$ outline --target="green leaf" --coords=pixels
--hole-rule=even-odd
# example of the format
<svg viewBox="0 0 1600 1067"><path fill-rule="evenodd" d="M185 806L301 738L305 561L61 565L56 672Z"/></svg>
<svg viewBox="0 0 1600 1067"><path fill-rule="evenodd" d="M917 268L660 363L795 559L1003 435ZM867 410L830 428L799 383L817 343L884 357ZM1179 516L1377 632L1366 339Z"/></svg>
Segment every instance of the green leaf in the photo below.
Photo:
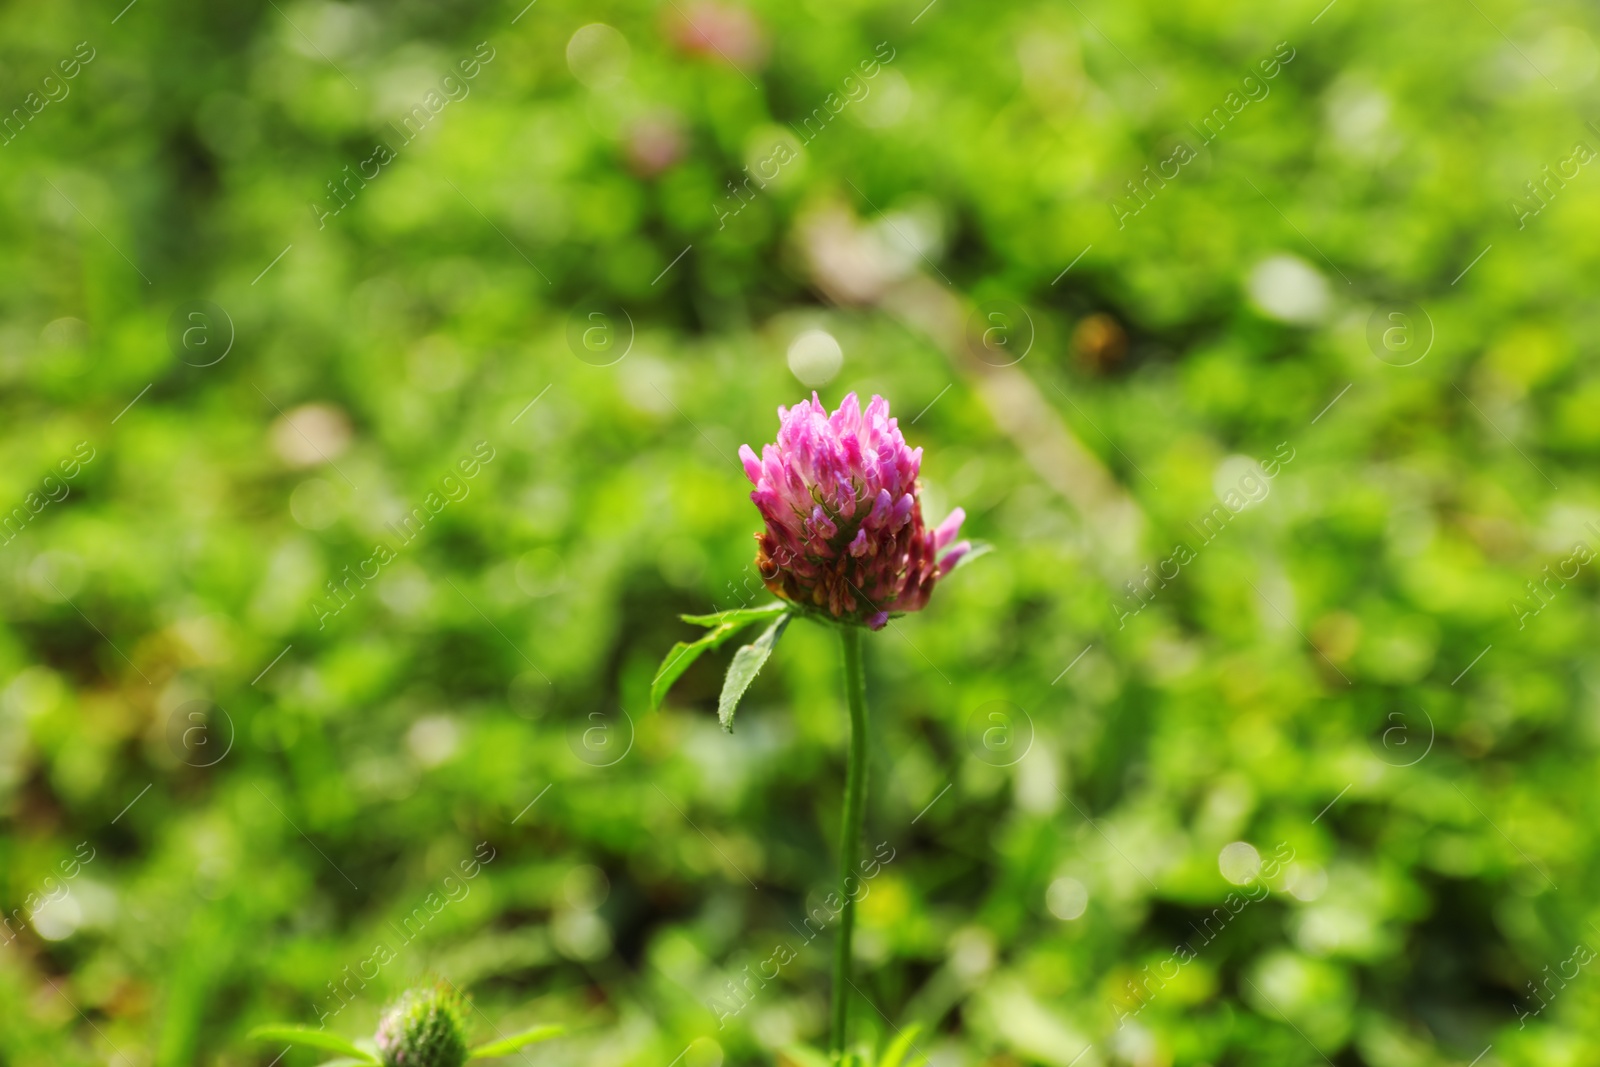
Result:
<svg viewBox="0 0 1600 1067"><path fill-rule="evenodd" d="M679 617L685 621L704 626L720 626L732 622L738 622L742 625L781 614L788 609L789 605L781 601L755 608L733 609L708 615L683 615Z"/></svg>
<svg viewBox="0 0 1600 1067"><path fill-rule="evenodd" d="M731 733L735 710L740 700L772 652L791 616L786 613L779 616L757 640L739 649L729 667L719 699L718 710L719 720L726 731Z"/></svg>
<svg viewBox="0 0 1600 1067"><path fill-rule="evenodd" d="M347 1039L326 1031L301 1026L281 1025L267 1025L254 1028L248 1035L250 1039L263 1041L286 1042L340 1053L354 1061L365 1064L376 1064L379 1060Z"/></svg>
<svg viewBox="0 0 1600 1067"><path fill-rule="evenodd" d="M783 1050L783 1055L799 1067L836 1067L828 1056L817 1050L807 1046L792 1046Z"/></svg>
<svg viewBox="0 0 1600 1067"><path fill-rule="evenodd" d="M681 616L685 621L714 628L695 642L680 642L675 644L663 661L651 683L650 704L652 710L658 709L673 684L704 652L718 647L730 637L754 622L781 614L787 610L787 605L780 602L760 608L732 610L714 615L700 616Z"/></svg>
<svg viewBox="0 0 1600 1067"><path fill-rule="evenodd" d="M919 1025L913 1024L900 1031L895 1039L888 1047L878 1062L878 1067L901 1067L920 1030ZM923 1058L919 1055L916 1062L923 1062Z"/></svg>
<svg viewBox="0 0 1600 1067"><path fill-rule="evenodd" d="M469 1059L481 1059L505 1056L527 1045L547 1040L562 1034L566 1028L559 1025L541 1025L481 1046L472 1050L469 1055Z"/></svg>
<svg viewBox="0 0 1600 1067"><path fill-rule="evenodd" d="M714 646L718 633L714 632L692 643L680 642L674 644L660 666L651 683L650 696L650 710L657 710L676 681L705 651Z"/></svg>

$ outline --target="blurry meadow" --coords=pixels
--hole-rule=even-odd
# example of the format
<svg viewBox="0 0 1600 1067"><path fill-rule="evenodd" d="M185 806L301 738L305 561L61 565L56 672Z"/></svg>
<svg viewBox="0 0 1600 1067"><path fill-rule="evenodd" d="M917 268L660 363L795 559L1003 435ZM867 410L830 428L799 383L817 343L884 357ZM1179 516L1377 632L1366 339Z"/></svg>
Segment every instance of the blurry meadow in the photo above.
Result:
<svg viewBox="0 0 1600 1067"><path fill-rule="evenodd" d="M765 603L739 446L773 440L778 405L883 394L922 461L928 515L959 505L994 552L940 584L927 609L866 640L873 743L866 840L877 864L857 920L855 1030L880 1046L911 1024L931 1065L1575 1066L1600 1061L1600 789L1600 663L1595 659L1600 251L1600 13L1569 0L1198 2L481 2L12 0L0 14L0 1066L315 1065L315 1057L244 1037L269 1020L364 1036L401 989L434 974L472 992L481 1026L562 1022L570 1033L518 1056L524 1063L706 1067L780 1063L791 1045L824 1043L832 932L803 925L832 889L847 720L834 635L797 621L724 734L714 711L731 645L695 664L660 711L648 710L651 675L692 614Z"/></svg>

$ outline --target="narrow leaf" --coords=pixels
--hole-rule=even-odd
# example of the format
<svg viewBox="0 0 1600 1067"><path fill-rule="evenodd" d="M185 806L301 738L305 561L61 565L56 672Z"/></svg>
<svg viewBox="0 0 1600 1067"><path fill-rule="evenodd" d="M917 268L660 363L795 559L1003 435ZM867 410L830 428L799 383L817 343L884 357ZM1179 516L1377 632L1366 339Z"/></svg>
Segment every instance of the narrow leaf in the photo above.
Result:
<svg viewBox="0 0 1600 1067"><path fill-rule="evenodd" d="M481 1046L472 1050L469 1055L469 1059L484 1059L505 1056L527 1045L547 1040L557 1036L564 1032L564 1027L557 1025L541 1025Z"/></svg>
<svg viewBox="0 0 1600 1067"><path fill-rule="evenodd" d="M719 626L736 621L742 624L772 617L782 613L789 608L787 604L780 601L755 608L733 609L707 615L684 615L680 616L684 621L708 627Z"/></svg>
<svg viewBox="0 0 1600 1067"><path fill-rule="evenodd" d="M828 1056L812 1048L805 1046L793 1046L783 1050L783 1057L798 1067L835 1067Z"/></svg>
<svg viewBox="0 0 1600 1067"><path fill-rule="evenodd" d="M735 609L704 616L680 616L686 621L699 625L713 627L709 632L694 642L680 642L675 644L664 659L651 683L650 700L651 710L657 710L676 681L704 652L717 648L729 638L752 623L779 615L788 610L788 606L780 601L759 608Z"/></svg>
<svg viewBox="0 0 1600 1067"><path fill-rule="evenodd" d="M650 703L651 710L658 709L675 682L704 652L715 648L743 627L737 625L724 628L718 628L693 643L677 642L664 659L651 683Z"/></svg>
<svg viewBox="0 0 1600 1067"><path fill-rule="evenodd" d="M787 613L779 616L754 642L739 649L730 664L719 700L718 710L719 720L724 729L731 733L735 710L740 700L772 652L791 616Z"/></svg>
<svg viewBox="0 0 1600 1067"><path fill-rule="evenodd" d="M378 1063L377 1058L366 1052L349 1040L329 1032L301 1026L279 1025L266 1025L250 1030L248 1037L255 1040L284 1042L338 1052L353 1060L366 1064Z"/></svg>
<svg viewBox="0 0 1600 1067"><path fill-rule="evenodd" d="M699 657L702 653L711 647L711 643L717 632L693 642L681 642L675 643L661 664L651 683L650 698L650 710L658 709L672 686L677 680Z"/></svg>
<svg viewBox="0 0 1600 1067"><path fill-rule="evenodd" d="M878 1061L878 1067L901 1067L920 1030L918 1025L914 1024L903 1028ZM925 1062L919 1054L914 1062Z"/></svg>

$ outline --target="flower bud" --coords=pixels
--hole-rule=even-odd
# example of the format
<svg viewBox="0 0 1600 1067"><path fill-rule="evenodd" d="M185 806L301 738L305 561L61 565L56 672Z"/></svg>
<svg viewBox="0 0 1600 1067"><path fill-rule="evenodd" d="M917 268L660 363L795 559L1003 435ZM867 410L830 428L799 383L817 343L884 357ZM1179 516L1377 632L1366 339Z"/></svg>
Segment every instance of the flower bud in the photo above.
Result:
<svg viewBox="0 0 1600 1067"><path fill-rule="evenodd" d="M377 1044L384 1067L462 1067L468 1059L465 1019L465 1000L449 983L441 982L431 987L409 989L382 1017L376 1035Z"/></svg>

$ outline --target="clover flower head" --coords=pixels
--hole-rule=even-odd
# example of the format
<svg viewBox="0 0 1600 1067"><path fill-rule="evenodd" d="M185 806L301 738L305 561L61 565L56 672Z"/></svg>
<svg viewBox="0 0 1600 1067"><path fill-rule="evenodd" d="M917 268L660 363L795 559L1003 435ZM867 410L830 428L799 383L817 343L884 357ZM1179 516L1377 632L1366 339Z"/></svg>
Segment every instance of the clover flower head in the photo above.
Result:
<svg viewBox="0 0 1600 1067"><path fill-rule="evenodd" d="M967 541L952 545L966 514L958 507L931 532L923 524L918 479L923 449L908 448L885 399L875 394L864 412L855 393L848 394L831 416L816 395L791 409L779 408L780 427L775 444L765 445L759 458L747 444L739 450L746 474L755 486L751 496L767 525L758 537L757 563L768 589L786 600L827 613L839 621L881 629L891 614L924 608L934 586L971 548Z"/></svg>
<svg viewBox="0 0 1600 1067"><path fill-rule="evenodd" d="M440 981L437 985L409 989L382 1016L375 1039L383 1064L387 1067L461 1067L468 1059L465 1019L465 1000L451 985Z"/></svg>

